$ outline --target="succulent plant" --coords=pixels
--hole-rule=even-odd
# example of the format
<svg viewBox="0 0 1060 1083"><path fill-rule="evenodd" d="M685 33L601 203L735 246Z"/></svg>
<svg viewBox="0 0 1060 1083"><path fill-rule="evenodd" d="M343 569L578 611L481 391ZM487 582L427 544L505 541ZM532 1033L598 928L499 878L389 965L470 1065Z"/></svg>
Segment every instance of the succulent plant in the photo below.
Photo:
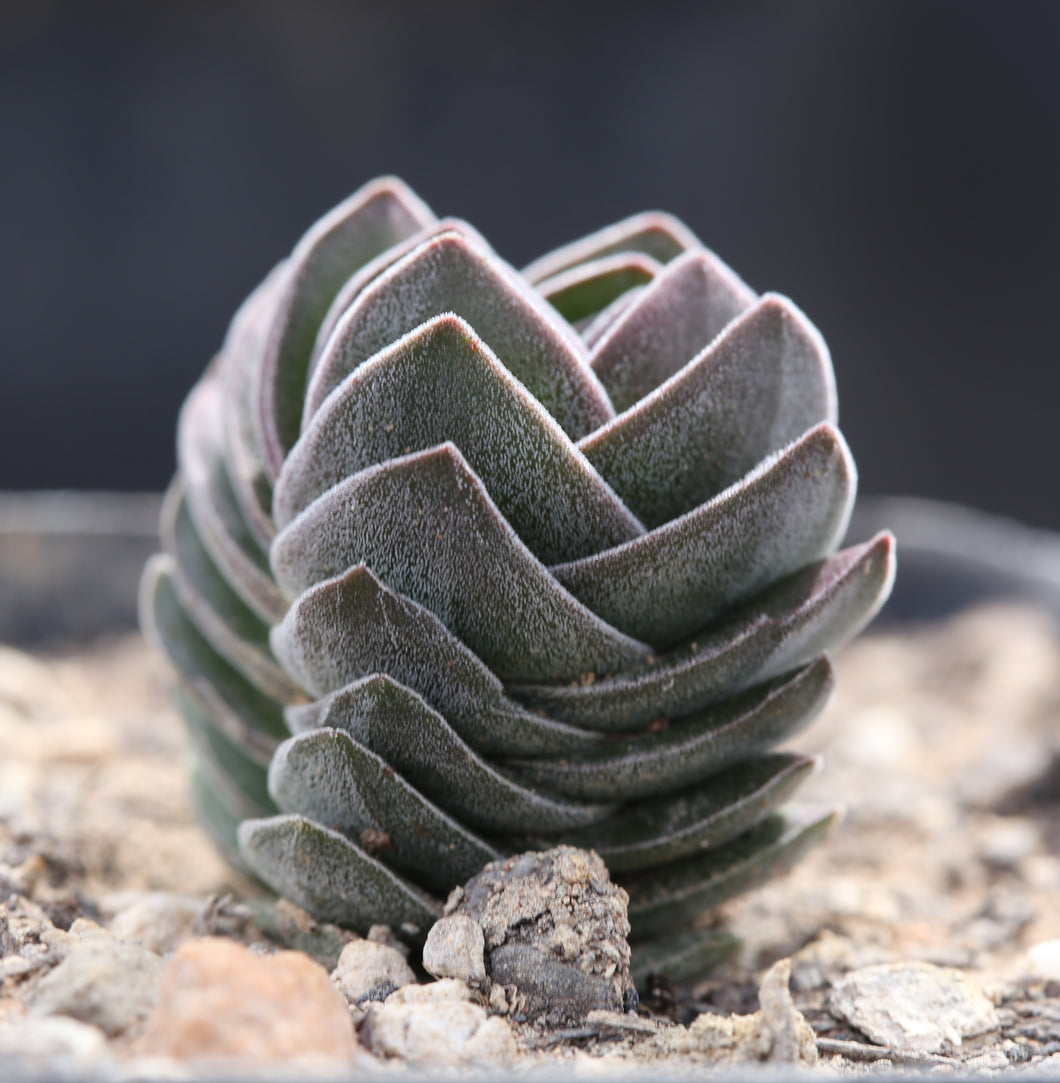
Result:
<svg viewBox="0 0 1060 1083"><path fill-rule="evenodd" d="M719 902L786 868L826 831L835 812L780 805L814 766L813 758L772 749L804 726L824 705L834 682L828 652L860 630L886 598L894 572L890 534L839 552L857 485L854 464L838 428L832 364L820 334L787 298L756 294L672 216L641 214L553 252L517 273L466 222L436 217L398 180L371 183L317 223L242 305L216 358L187 399L178 424L178 471L163 512L163 550L143 576L143 621L178 670L177 694L194 743L193 792L203 820L228 857L319 917L362 929L377 920L427 931L448 891L500 855L561 843L595 848L629 894L635 961L689 971L723 949L725 937L695 921Z"/></svg>

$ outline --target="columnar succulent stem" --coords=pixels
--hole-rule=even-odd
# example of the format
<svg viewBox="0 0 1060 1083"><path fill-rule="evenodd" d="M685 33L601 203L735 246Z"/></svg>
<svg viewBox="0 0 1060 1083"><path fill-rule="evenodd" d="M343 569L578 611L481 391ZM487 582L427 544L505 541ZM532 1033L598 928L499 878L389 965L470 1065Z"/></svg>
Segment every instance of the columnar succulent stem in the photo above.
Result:
<svg viewBox="0 0 1060 1083"><path fill-rule="evenodd" d="M711 907L785 869L828 830L835 812L782 805L814 766L812 758L771 750L814 718L835 681L828 655L863 628L887 597L895 566L890 534L838 552L856 492L856 469L838 428L832 363L821 335L787 298L756 294L673 217L640 214L514 271L467 223L435 216L400 180L371 182L312 228L237 312L220 354L188 397L178 425L178 470L163 514L162 549L143 576L143 624L170 657L195 753L193 788L204 823L229 858L318 916L363 930L376 921L427 931L448 891L503 854L563 843L596 849L629 892L636 972L660 965L681 976L727 950L725 936L695 924Z"/></svg>

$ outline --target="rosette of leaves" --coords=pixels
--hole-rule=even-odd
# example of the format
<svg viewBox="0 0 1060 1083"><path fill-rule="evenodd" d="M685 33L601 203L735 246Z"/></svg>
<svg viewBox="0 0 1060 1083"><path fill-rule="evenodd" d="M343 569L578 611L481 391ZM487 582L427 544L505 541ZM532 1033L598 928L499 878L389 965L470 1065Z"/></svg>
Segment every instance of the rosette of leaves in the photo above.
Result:
<svg viewBox="0 0 1060 1083"><path fill-rule="evenodd" d="M517 273L464 221L439 219L398 180L370 184L318 222L239 309L220 352L189 396L179 418L177 474L164 510L163 549L143 578L143 622L170 657L194 749L193 791L204 823L229 857L316 916L363 930L375 921L426 931L447 893L500 855L562 843L595 848L628 893L637 968L696 969L727 945L723 935L694 923L723 900L785 869L826 832L835 811L782 805L815 762L776 748L819 712L834 684L828 655L873 617L894 576L891 536L839 551L855 493L855 466L837 426L833 371L823 338L787 298L755 293L676 219L641 214L556 251Z"/></svg>

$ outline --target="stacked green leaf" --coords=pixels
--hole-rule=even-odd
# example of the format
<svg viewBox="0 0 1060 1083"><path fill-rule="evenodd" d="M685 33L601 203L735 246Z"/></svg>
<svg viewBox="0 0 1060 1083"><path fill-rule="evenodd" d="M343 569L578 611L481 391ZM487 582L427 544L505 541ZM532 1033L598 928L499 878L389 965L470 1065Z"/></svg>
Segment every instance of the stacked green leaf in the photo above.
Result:
<svg viewBox="0 0 1060 1083"><path fill-rule="evenodd" d="M825 832L835 813L782 805L813 767L813 759L776 749L818 713L834 685L829 653L863 628L887 595L894 571L890 535L838 552L855 495L855 467L838 428L832 366L822 337L787 298L755 294L682 225L666 215L641 215L563 248L516 273L465 222L438 219L399 181L371 183L317 224L239 309L220 353L189 397L179 418L178 469L163 518L163 550L144 574L143 620L172 660L195 751L194 790L203 821L230 858L318 916L360 929L379 921L426 930L448 891L500 855L564 842L597 849L628 891L638 970L658 961L674 971L700 965L727 946L714 930L694 928L705 911L788 866Z"/></svg>

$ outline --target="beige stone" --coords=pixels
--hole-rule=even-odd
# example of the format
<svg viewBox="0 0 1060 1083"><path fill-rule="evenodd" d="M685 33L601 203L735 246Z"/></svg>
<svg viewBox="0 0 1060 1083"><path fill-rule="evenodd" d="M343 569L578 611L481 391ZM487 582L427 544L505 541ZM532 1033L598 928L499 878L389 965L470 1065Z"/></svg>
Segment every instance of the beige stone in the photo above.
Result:
<svg viewBox="0 0 1060 1083"><path fill-rule="evenodd" d="M508 1023L499 1017L489 1017L483 1007L465 1000L447 998L402 1002L395 993L386 1003L371 1005L361 1031L362 1038L372 1053L382 1057L398 1058L414 1065L442 1065L479 1064L493 1067L508 1064L516 1054L515 1042Z"/></svg>
<svg viewBox="0 0 1060 1083"><path fill-rule="evenodd" d="M346 945L331 976L333 982L349 1003L359 1004L365 1001L384 1000L392 992L416 982L416 977L403 955L389 945L369 940L356 940Z"/></svg>
<svg viewBox="0 0 1060 1083"><path fill-rule="evenodd" d="M262 1061L289 1060L350 1061L358 1046L344 997L333 987L325 969L301 952L282 952L270 957L260 956L232 941L216 938L202 938L186 943L174 953L165 968L158 1005L149 1020L141 1044L141 1052L184 1059L242 1058Z"/></svg>
<svg viewBox="0 0 1060 1083"><path fill-rule="evenodd" d="M706 1013L696 1018L688 1028L679 1027L661 1032L655 1043L658 1049L666 1055L704 1061L720 1066L761 1062L780 1064L811 1066L818 1062L815 1033L795 1006L789 991L791 961L785 958L772 966L763 979L759 994L761 1010L753 1015L718 1016Z"/></svg>

